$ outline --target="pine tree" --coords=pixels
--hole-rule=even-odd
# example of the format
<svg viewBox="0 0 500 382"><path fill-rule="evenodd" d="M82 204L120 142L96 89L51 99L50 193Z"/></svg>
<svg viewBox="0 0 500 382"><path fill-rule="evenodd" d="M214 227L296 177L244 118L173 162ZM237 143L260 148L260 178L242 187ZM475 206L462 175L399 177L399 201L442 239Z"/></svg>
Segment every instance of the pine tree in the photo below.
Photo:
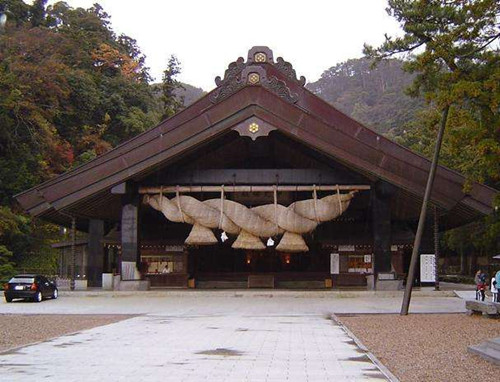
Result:
<svg viewBox="0 0 500 382"><path fill-rule="evenodd" d="M483 182L500 189L500 136L498 132L500 117L498 110L500 102L500 57L499 53L500 27L498 16L500 12L500 3L495 0L457 0L452 2L444 0L389 0L388 13L399 21L404 32L404 36L394 38L387 36L385 41L378 49L365 45L365 54L378 61L392 56L404 56L406 60L403 69L415 74L415 80L407 92L411 95L423 95L432 107L438 111L449 109L444 145L450 159L446 164L453 167L466 174L470 180ZM435 115L426 112L414 126L428 125L430 120L436 120ZM437 127L435 123L434 128L421 131L435 134ZM412 139L421 132L412 131Z"/></svg>
<svg viewBox="0 0 500 382"><path fill-rule="evenodd" d="M500 29L499 17L500 7L498 0L389 0L387 12L399 22L404 33L401 37L386 36L385 42L377 48L365 45L365 54L377 61L398 55L407 59L403 69L416 74L415 79L408 91L413 96L422 94L437 112L424 113L421 120L415 126L425 126L423 130L415 127L411 135L413 140L419 142L425 141L434 142L438 125L446 126L444 146L452 165L467 175L469 179L483 182L500 189L500 118L499 114L500 96L500 57L499 53ZM500 234L500 222L497 215L488 218L477 231L483 232L480 246L491 249L500 245L497 241ZM469 192L471 183L466 183L464 192ZM493 206L500 206L500 200L495 200ZM436 119L437 113L442 115Z"/></svg>
<svg viewBox="0 0 500 382"><path fill-rule="evenodd" d="M171 55L169 59L167 67L163 73L162 84L162 94L161 99L163 106L163 112L162 119L166 119L172 116L182 109L184 103L182 97L178 98L175 93L184 88L182 85L176 78L176 76L181 73L181 69L180 64L175 55Z"/></svg>
<svg viewBox="0 0 500 382"><path fill-rule="evenodd" d="M35 0L32 5L30 10L31 16L31 23L33 27L37 27L41 25L44 22L46 13L46 6L47 0Z"/></svg>

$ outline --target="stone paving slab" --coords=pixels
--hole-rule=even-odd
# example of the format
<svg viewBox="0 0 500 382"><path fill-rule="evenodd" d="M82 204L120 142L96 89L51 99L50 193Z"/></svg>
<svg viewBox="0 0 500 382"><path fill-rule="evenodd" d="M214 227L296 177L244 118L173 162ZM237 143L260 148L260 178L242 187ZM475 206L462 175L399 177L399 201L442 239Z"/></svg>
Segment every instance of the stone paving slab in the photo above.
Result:
<svg viewBox="0 0 500 382"><path fill-rule="evenodd" d="M26 347L0 355L1 380L16 382L36 379L74 381L127 381L131 380L152 381L383 381L389 380L382 372L340 327L326 317L314 315L250 316L241 315L215 316L190 316L176 317L165 315L148 315L134 318Z"/></svg>
<svg viewBox="0 0 500 382"><path fill-rule="evenodd" d="M455 293L459 298L466 300L475 300L476 298L476 294L475 290L456 290ZM491 299L486 298L485 297L485 301Z"/></svg>
<svg viewBox="0 0 500 382"><path fill-rule="evenodd" d="M500 336L481 343L477 345L468 347L468 351L472 353L476 354L489 361L499 366L500 366Z"/></svg>

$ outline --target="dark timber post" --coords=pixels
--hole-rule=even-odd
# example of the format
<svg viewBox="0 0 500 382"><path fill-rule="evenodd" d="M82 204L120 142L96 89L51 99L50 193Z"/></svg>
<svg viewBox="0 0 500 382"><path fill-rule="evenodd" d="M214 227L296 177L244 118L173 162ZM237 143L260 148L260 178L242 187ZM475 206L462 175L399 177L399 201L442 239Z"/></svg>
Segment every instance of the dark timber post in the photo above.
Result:
<svg viewBox="0 0 500 382"><path fill-rule="evenodd" d="M439 249L440 251L439 244L439 221L438 216L437 207L434 207L434 241L435 263L435 290L438 291L440 290L439 279L439 271L438 267L439 263Z"/></svg>
<svg viewBox="0 0 500 382"><path fill-rule="evenodd" d="M75 277L76 255L76 221L75 217L72 217L71 220L71 273L70 288L73 292L75 289Z"/></svg>
<svg viewBox="0 0 500 382"><path fill-rule="evenodd" d="M121 239L122 243L121 270L121 276L122 280L136 280L140 279L138 272L137 266L139 254L139 236L138 232L139 226L139 208L140 202L137 194L131 192L123 195L122 215L121 220Z"/></svg>
<svg viewBox="0 0 500 382"><path fill-rule="evenodd" d="M372 218L373 240L374 263L375 283L377 283L379 273L391 273L391 200L394 192L393 187L389 184L381 181L376 184L372 192Z"/></svg>
<svg viewBox="0 0 500 382"><path fill-rule="evenodd" d="M439 157L440 150L448 117L449 106L446 106L442 114L441 123L437 138L434 154L429 173L423 201L418 224L417 232L415 237L406 286L400 315L407 315L408 313L415 273L416 265L418 257L427 211L428 204L433 185L434 179Z"/></svg>
<svg viewBox="0 0 500 382"><path fill-rule="evenodd" d="M102 277L104 258L104 250L102 242L104 235L104 222L101 220L91 219L89 222L89 237L88 235L89 243L88 269L87 271L89 286L96 287L102 287Z"/></svg>

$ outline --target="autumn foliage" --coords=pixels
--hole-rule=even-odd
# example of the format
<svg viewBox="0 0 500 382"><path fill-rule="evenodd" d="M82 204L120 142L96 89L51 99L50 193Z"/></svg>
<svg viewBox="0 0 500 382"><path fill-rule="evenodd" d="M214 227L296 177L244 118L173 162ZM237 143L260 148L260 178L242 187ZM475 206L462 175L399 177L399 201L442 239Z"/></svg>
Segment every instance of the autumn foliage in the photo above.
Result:
<svg viewBox="0 0 500 382"><path fill-rule="evenodd" d="M119 143L153 126L158 122L162 112L158 97L154 97L148 81L150 77L144 64L144 57L133 39L124 35L117 36L111 28L108 16L98 4L89 9L73 8L62 1L46 7L46 1L35 1L32 6L20 0L0 0L0 12L7 14L7 22L0 34L0 203L6 228L0 231L0 257L8 257L19 264L24 263L29 253L48 251L47 242L54 230L41 228L39 223L21 215L13 202L14 195L104 153ZM41 231L49 234L45 239L33 240Z"/></svg>

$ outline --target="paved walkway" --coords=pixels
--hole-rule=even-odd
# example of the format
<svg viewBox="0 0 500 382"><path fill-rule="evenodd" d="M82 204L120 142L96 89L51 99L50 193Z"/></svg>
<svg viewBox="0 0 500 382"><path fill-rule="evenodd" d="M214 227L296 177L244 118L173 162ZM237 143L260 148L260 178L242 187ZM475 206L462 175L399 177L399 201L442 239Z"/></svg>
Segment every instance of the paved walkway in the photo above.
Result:
<svg viewBox="0 0 500 382"><path fill-rule="evenodd" d="M23 348L13 353L0 356L1 379L6 381L47 380L82 381L257 381L338 381L387 380L384 375L350 339L342 329L323 317L313 316L184 316L180 317L164 316L143 316L86 331L72 336L64 336L54 340Z"/></svg>
<svg viewBox="0 0 500 382"><path fill-rule="evenodd" d="M94 314L105 313L142 315L131 319L0 354L0 381L23 381L35 379L74 381L260 381L339 381L388 380L379 368L330 317L332 313L399 313L402 296L380 297L370 292L349 298L319 293L302 296L297 292L275 294L265 291L247 294L240 291L226 291L222 293L180 293L84 294L36 303L0 303L0 313L34 314L39 313L66 314ZM411 308L412 312L464 312L464 301L455 297L439 297L413 297Z"/></svg>
<svg viewBox="0 0 500 382"><path fill-rule="evenodd" d="M370 292L348 292L342 293L263 290L259 291L234 290L214 291L174 291L133 292L66 292L56 301L45 301L39 304L27 303L19 301L8 304L2 299L0 303L0 313L27 314L154 314L181 315L225 315L229 312L242 315L266 314L271 315L291 314L295 315L308 314L323 315L333 313L400 313L403 292L378 293ZM411 301L410 313L452 313L466 312L464 300L454 297L454 293L437 292L424 294L414 293Z"/></svg>

